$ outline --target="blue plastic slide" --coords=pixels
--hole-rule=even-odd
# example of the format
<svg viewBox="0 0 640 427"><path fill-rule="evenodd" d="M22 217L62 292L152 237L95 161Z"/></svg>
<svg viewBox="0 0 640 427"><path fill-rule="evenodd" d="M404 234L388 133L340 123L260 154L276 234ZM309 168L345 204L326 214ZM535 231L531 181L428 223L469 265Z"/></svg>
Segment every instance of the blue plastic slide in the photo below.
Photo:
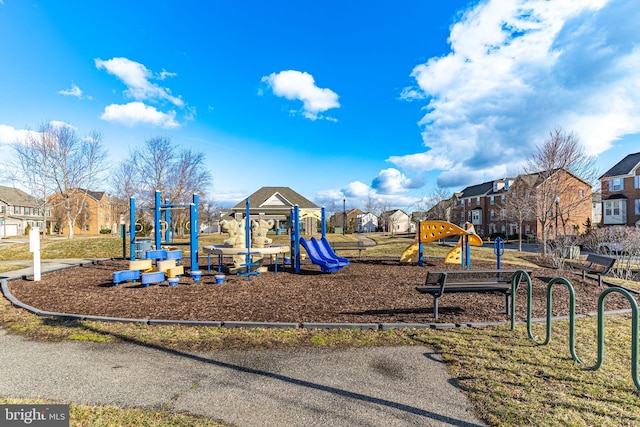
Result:
<svg viewBox="0 0 640 427"><path fill-rule="evenodd" d="M322 271L331 273L342 268L339 264L337 260L331 260L323 258L317 250L310 242L303 238L300 238L300 242L306 251L309 257L313 263L319 265Z"/></svg>
<svg viewBox="0 0 640 427"><path fill-rule="evenodd" d="M319 242L324 245L324 246L331 257L338 260L338 261L345 262L346 262L348 266L349 262L348 258L341 257L339 256L335 253L326 237L322 237L320 241Z"/></svg>
<svg viewBox="0 0 640 427"><path fill-rule="evenodd" d="M327 260L336 261L341 268L349 264L349 260L346 258L337 256L326 239L320 241L312 237L311 242L315 247L322 257Z"/></svg>

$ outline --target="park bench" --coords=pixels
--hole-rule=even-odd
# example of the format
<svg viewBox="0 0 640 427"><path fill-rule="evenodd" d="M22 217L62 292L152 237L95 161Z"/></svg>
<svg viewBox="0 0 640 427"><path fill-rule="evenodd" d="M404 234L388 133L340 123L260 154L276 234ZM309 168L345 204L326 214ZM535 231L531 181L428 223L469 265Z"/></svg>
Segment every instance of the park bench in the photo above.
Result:
<svg viewBox="0 0 640 427"><path fill-rule="evenodd" d="M362 257L362 251L366 251L367 247L361 240L356 242L335 242L331 243L331 247L336 251L341 250L358 250L358 257Z"/></svg>
<svg viewBox="0 0 640 427"><path fill-rule="evenodd" d="M588 254L586 260L587 264L574 262L568 263L571 267L582 271L582 279L585 280L585 274L597 275L598 279L598 286L602 286L602 275L606 275L612 268L616 260L617 259L595 254Z"/></svg>
<svg viewBox="0 0 640 427"><path fill-rule="evenodd" d="M428 271L424 286L419 286L415 289L421 293L431 294L434 299L434 306L433 311L435 320L438 318L438 301L441 296L446 293L457 293L464 292L468 293L479 292L495 292L504 294L505 298L506 314L509 314L511 293L511 281L512 277L516 271L525 271L530 276L531 270L453 270L451 271ZM520 276L518 286L525 276Z"/></svg>

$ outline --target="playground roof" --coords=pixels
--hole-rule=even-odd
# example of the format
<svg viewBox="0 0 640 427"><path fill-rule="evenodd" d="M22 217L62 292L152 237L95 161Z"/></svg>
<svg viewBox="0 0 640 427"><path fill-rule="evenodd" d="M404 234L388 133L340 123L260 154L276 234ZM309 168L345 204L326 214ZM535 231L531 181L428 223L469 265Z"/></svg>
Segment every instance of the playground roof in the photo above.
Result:
<svg viewBox="0 0 640 427"><path fill-rule="evenodd" d="M288 211L292 206L297 205L302 209L319 209L320 207L288 187L262 187L249 196L251 210L262 210L266 211L277 210L284 210ZM233 211L245 210L246 206L245 200L243 200L230 209Z"/></svg>

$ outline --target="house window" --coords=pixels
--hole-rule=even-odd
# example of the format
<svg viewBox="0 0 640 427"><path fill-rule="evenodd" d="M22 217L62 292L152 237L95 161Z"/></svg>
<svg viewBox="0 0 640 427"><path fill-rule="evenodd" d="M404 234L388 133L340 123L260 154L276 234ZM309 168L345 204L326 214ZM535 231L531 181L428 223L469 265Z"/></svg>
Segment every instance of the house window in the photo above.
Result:
<svg viewBox="0 0 640 427"><path fill-rule="evenodd" d="M479 205L480 203L480 199L479 195L476 199L476 204Z"/></svg>
<svg viewBox="0 0 640 427"><path fill-rule="evenodd" d="M640 215L640 199L635 199L635 215Z"/></svg>
<svg viewBox="0 0 640 427"><path fill-rule="evenodd" d="M579 192L579 197L582 198L585 196L585 192L584 189L580 189Z"/></svg>
<svg viewBox="0 0 640 427"><path fill-rule="evenodd" d="M501 203L504 204L506 203L506 195L504 194L502 195L501 196Z"/></svg>
<svg viewBox="0 0 640 427"><path fill-rule="evenodd" d="M24 207L24 215L31 215L31 209L28 207Z"/></svg>
<svg viewBox="0 0 640 427"><path fill-rule="evenodd" d="M605 215L608 216L619 216L620 214L620 202L617 200L612 200L614 201L609 201L605 202Z"/></svg>
<svg viewBox="0 0 640 427"><path fill-rule="evenodd" d="M634 186L636 189L640 188L640 175L636 175L635 177L634 175Z"/></svg>
<svg viewBox="0 0 640 427"><path fill-rule="evenodd" d="M88 232L90 228L89 225L85 225L84 227L85 231L87 231Z"/></svg>
<svg viewBox="0 0 640 427"><path fill-rule="evenodd" d="M481 224L481 211L479 210L475 210L473 211L472 212L472 220L473 224Z"/></svg>
<svg viewBox="0 0 640 427"><path fill-rule="evenodd" d="M609 181L609 190L612 191L620 191L624 190L624 182L622 178L615 178Z"/></svg>
<svg viewBox="0 0 640 427"><path fill-rule="evenodd" d="M496 215L494 210L491 210L490 213L490 219L493 219L491 220L495 219L495 217Z"/></svg>
<svg viewBox="0 0 640 427"><path fill-rule="evenodd" d="M494 196L490 196L490 205L494 205L495 201L495 197Z"/></svg>

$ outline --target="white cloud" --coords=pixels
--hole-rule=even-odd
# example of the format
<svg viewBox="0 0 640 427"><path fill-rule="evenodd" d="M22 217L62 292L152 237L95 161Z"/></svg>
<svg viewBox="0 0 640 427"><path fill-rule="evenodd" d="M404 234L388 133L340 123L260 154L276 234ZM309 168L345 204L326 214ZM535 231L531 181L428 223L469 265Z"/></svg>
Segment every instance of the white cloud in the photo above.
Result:
<svg viewBox="0 0 640 427"><path fill-rule="evenodd" d="M283 97L289 100L298 100L303 102L302 115L307 118L312 120L321 119L336 121L336 118L326 117L320 114L332 108L339 108L338 95L328 88L320 88L316 86L314 78L310 73L293 70L287 70L277 73L273 73L268 76L262 77L261 81L266 83L271 87L273 92L276 96Z"/></svg>
<svg viewBox="0 0 640 427"><path fill-rule="evenodd" d="M107 60L95 58L95 64L98 69L103 69L120 79L127 87L125 94L135 100L140 101L148 100L157 101L161 100L168 101L178 107L184 107L184 102L181 98L173 96L169 88L164 88L150 81L153 79L163 80L167 77L172 77L176 75L175 73L170 73L164 70L160 73L155 75L142 64L122 57L117 57Z"/></svg>
<svg viewBox="0 0 640 427"><path fill-rule="evenodd" d="M14 127L6 125L0 125L0 145L11 144L18 142L25 141L30 134L36 134L38 133L30 130L22 129L15 129Z"/></svg>
<svg viewBox="0 0 640 427"><path fill-rule="evenodd" d="M359 181L355 181L350 183L340 191L346 197L361 198L366 197L370 195L371 191L370 187L363 183Z"/></svg>
<svg viewBox="0 0 640 427"><path fill-rule="evenodd" d="M101 117L104 120L121 124L127 126L132 127L138 124L148 124L165 128L174 128L179 127L179 123L175 121L176 111L171 111L167 113L162 112L151 106L146 105L141 102L132 102L123 105L117 104L112 104L106 107Z"/></svg>
<svg viewBox="0 0 640 427"><path fill-rule="evenodd" d="M441 57L435 57L415 67L412 74L417 86L403 89L401 98L407 100L427 99L426 113L420 122L426 152L388 157L388 161L407 170L445 170L438 180L442 183L471 184L481 182L478 178L495 179L491 174L514 170L534 147L545 139L551 130L558 127L577 134L588 153L598 154L608 149L614 141L626 135L640 132L640 49L637 43L640 38L640 8L630 0L593 0L581 2L562 0L551 2L544 0L489 0L478 3L464 13L452 27L449 39L451 52Z"/></svg>
<svg viewBox="0 0 640 427"><path fill-rule="evenodd" d="M373 187L359 181L354 181L339 189L331 189L318 192L313 199L318 204L326 207L330 210L342 210L342 203L343 199L348 209L355 207L365 210L368 206L375 209L383 206L387 208L401 208L407 210L411 210L421 199L408 194L387 194L379 192ZM395 175L391 171L388 175Z"/></svg>
<svg viewBox="0 0 640 427"><path fill-rule="evenodd" d="M73 96L78 98L82 98L83 92L75 83L72 83L71 87L68 89L58 91L58 95L59 94L66 96Z"/></svg>
<svg viewBox="0 0 640 427"><path fill-rule="evenodd" d="M395 194L405 192L414 186L413 185L412 181L405 175L397 169L393 168L390 168L380 171L377 177L372 180L372 188L381 194Z"/></svg>

